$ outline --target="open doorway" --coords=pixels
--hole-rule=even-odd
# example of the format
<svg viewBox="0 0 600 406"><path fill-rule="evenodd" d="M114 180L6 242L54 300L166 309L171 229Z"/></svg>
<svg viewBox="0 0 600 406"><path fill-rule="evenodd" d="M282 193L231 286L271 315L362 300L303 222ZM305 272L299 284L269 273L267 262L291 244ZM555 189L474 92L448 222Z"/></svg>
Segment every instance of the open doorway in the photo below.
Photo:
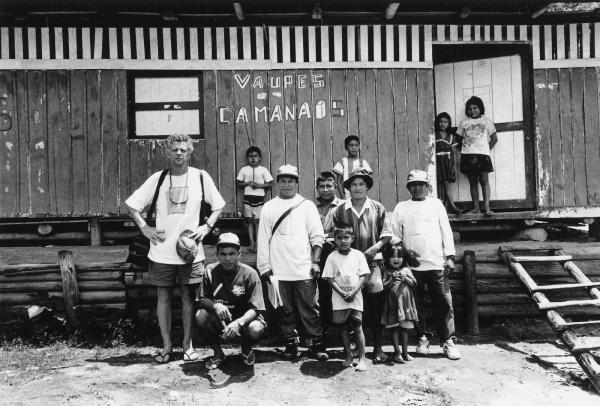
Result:
<svg viewBox="0 0 600 406"><path fill-rule="evenodd" d="M532 63L530 45L522 43L499 44L434 44L433 50L436 114L447 112L452 118L454 128L465 118L465 101L474 95L481 98L485 106L485 115L493 121L497 131L498 142L491 152L494 172L490 173L491 210L530 210L535 208L535 173L533 153L533 114ZM457 182L451 185L451 192L455 201L462 208L470 207L471 200L468 179L458 172Z"/></svg>

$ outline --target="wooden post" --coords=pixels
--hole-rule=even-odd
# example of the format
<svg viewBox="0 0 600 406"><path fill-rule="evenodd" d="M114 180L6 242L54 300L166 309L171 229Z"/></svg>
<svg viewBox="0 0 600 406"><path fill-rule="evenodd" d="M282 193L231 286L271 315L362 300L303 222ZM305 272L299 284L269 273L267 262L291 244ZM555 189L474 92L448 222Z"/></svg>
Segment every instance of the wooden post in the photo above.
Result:
<svg viewBox="0 0 600 406"><path fill-rule="evenodd" d="M479 334L478 313L476 268L475 251L465 251L464 254L463 273L464 279L464 285L467 319L467 329L469 334L475 335Z"/></svg>
<svg viewBox="0 0 600 406"><path fill-rule="evenodd" d="M91 244L93 246L100 246L101 244L101 231L100 227L99 220L98 218L91 218L89 222L89 228Z"/></svg>
<svg viewBox="0 0 600 406"><path fill-rule="evenodd" d="M80 299L79 291L73 257L73 252L66 250L60 250L58 253L59 262L61 273L63 297L67 319L67 324L69 332L73 332L78 328L77 309Z"/></svg>
<svg viewBox="0 0 600 406"><path fill-rule="evenodd" d="M594 238L598 241L600 241L600 218L595 218L593 222L589 225L589 235Z"/></svg>

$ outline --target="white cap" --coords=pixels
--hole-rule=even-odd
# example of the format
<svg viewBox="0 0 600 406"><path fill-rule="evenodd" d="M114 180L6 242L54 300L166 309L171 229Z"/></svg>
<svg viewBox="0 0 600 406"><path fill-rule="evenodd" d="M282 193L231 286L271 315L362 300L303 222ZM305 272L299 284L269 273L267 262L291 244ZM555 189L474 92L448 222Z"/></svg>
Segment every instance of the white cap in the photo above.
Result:
<svg viewBox="0 0 600 406"><path fill-rule="evenodd" d="M233 233L227 232L228 233L223 233L219 235L219 238L217 243L216 244L217 248L221 245L234 246L238 248L239 250L240 246L240 242L239 239L237 235Z"/></svg>
<svg viewBox="0 0 600 406"><path fill-rule="evenodd" d="M412 182L422 182L429 183L428 173L424 171L420 170L411 170L408 176L406 181L407 185Z"/></svg>
<svg viewBox="0 0 600 406"><path fill-rule="evenodd" d="M289 164L285 164L285 165L280 166L278 170L277 177L278 178L281 176L289 176L294 177L297 179L299 178L298 171L297 167L294 166Z"/></svg>

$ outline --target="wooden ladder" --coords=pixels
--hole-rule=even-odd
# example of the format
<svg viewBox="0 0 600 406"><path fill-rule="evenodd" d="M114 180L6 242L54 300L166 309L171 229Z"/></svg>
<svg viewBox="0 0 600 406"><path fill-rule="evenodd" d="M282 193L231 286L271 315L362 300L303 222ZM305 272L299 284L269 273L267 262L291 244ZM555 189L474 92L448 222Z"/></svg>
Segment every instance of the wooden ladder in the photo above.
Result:
<svg viewBox="0 0 600 406"><path fill-rule="evenodd" d="M600 282L592 282L577 266L572 260L571 256L564 253L560 247L543 249L552 255L534 255L542 250L531 250L500 246L498 250L498 255L509 267L527 291L529 296L541 312L545 313L548 322L588 376L596 391L600 393L600 366L590 351L596 349L600 349L600 337L584 338L578 337L573 330L579 327L594 325L600 325L600 320L594 320L575 322L567 322L560 313L560 309L576 307L592 306L600 307ZM523 266L528 263L549 263L558 261L566 272L575 279L575 283L549 285L541 286L536 283ZM585 290L590 298L584 300L550 301L544 293L571 290ZM531 255L516 255L512 252L526 253Z"/></svg>

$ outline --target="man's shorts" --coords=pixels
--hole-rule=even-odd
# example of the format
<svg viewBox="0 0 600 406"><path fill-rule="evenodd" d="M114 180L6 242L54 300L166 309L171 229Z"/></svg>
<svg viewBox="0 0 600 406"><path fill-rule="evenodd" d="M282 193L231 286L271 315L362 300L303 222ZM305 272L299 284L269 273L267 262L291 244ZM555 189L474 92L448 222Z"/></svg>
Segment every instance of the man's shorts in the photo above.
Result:
<svg viewBox="0 0 600 406"><path fill-rule="evenodd" d="M460 172L468 176L470 174L476 175L482 172L492 172L494 171L492 162L490 156L481 154L463 154L460 158Z"/></svg>
<svg viewBox="0 0 600 406"><path fill-rule="evenodd" d="M362 321L362 311L354 309L344 309L340 310L333 310L332 323L340 325L344 324L350 320L361 325Z"/></svg>
<svg viewBox="0 0 600 406"><path fill-rule="evenodd" d="M392 328L400 327L400 328L408 330L410 329L414 329L414 322L411 320L403 320L398 323L390 325L389 325L384 326L389 329Z"/></svg>
<svg viewBox="0 0 600 406"><path fill-rule="evenodd" d="M190 264L165 264L159 263L149 260L148 274L149 282L151 285L163 287L173 287L177 285L190 285L202 283L202 278L204 274L204 261L197 262Z"/></svg>
<svg viewBox="0 0 600 406"><path fill-rule="evenodd" d="M244 204L244 211L243 216L248 219L252 218L256 220L260 219L260 215L263 205L257 206L251 206L247 204Z"/></svg>

